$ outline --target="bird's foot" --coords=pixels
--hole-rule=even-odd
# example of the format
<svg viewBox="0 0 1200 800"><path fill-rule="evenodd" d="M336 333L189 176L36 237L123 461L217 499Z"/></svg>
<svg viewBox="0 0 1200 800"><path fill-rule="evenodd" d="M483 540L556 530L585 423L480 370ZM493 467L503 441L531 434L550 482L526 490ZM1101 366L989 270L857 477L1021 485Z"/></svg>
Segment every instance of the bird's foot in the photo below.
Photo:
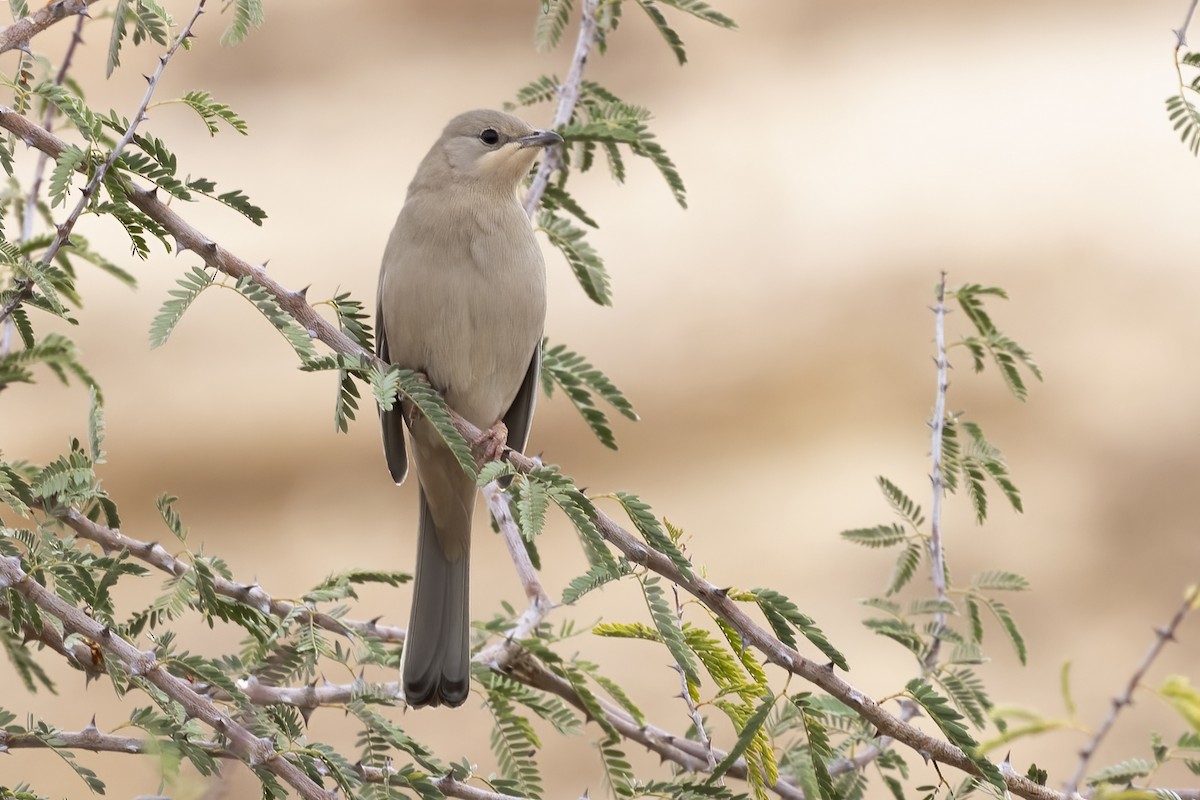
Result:
<svg viewBox="0 0 1200 800"><path fill-rule="evenodd" d="M475 451L477 456L483 464L500 459L506 447L508 432L507 426L501 421L484 431L482 436L475 446Z"/></svg>

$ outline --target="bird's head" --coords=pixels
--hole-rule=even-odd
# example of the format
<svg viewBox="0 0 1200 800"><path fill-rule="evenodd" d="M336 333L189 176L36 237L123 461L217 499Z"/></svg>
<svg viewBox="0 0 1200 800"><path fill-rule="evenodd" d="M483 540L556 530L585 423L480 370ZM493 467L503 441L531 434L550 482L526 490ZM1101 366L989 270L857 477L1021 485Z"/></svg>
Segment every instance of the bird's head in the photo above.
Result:
<svg viewBox="0 0 1200 800"><path fill-rule="evenodd" d="M476 110L461 114L450 121L433 150L432 156L440 151L454 179L492 185L499 189L512 191L529 171L541 148L564 141L554 131L538 130L513 115L491 110Z"/></svg>

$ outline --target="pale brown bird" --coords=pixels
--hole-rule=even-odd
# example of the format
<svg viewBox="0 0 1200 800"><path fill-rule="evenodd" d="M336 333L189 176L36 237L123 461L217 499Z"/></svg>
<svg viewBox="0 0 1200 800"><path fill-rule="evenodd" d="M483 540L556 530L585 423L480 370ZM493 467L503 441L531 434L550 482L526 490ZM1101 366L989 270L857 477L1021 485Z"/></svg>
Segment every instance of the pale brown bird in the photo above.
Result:
<svg viewBox="0 0 1200 800"><path fill-rule="evenodd" d="M377 306L377 354L385 361L425 373L453 409L481 429L493 429L500 438L506 425L509 447L522 451L528 438L537 390L541 341L546 311L544 262L528 218L515 192L543 147L563 141L557 133L535 129L512 115L479 109L453 118L418 168L382 259ZM428 420L418 415L409 431L420 492L419 540L413 604L404 649L402 676L406 701L413 706L463 704L469 690L469 561L471 524L477 490ZM385 455L393 480L402 484L409 468L400 406L381 415Z"/></svg>

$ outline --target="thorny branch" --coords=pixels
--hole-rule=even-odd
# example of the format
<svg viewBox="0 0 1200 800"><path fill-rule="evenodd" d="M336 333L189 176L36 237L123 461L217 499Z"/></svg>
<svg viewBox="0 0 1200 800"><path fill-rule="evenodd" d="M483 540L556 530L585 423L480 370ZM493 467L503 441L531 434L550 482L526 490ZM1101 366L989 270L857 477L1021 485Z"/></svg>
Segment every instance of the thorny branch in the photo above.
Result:
<svg viewBox="0 0 1200 800"><path fill-rule="evenodd" d="M15 49L27 50L29 40L49 27L73 14L88 16L88 7L99 0L54 0L34 13L0 30L0 54Z"/></svg>
<svg viewBox="0 0 1200 800"><path fill-rule="evenodd" d="M570 68L565 83L559 87L559 101L552 124L552 128L561 128L570 122L582 88L583 74L590 53L597 41L599 33L597 16L601 0L584 0L582 6L580 28ZM551 174L562 167L563 161L561 150L563 143L547 149L523 202L526 213L532 217L548 185Z"/></svg>
<svg viewBox="0 0 1200 800"><path fill-rule="evenodd" d="M1068 796L1075 792L1087 773L1089 763L1096 750L1113 726L1119 713L1133 702L1133 694L1166 644L1175 640L1175 634L1183 620L1189 613L1200 607L1200 586L1195 586L1185 593L1184 601L1165 627L1155 629L1155 639L1138 666L1130 677L1121 694L1113 699L1109 711L1092 738L1080 751L1080 758L1074 774L1065 786L1065 791Z"/></svg>
<svg viewBox="0 0 1200 800"><path fill-rule="evenodd" d="M945 302L946 274L943 270L937 287L935 312L936 369L937 382L933 414L930 421L931 435L931 472L930 476L932 492L929 551L931 556L931 572L936 597L940 602L947 599L946 574L942 536L942 504L945 492L943 465L943 440L945 431L946 397L948 386L946 345L945 340ZM936 664L941 642L941 629L945 624L946 613L938 611L934 618L939 631L934 635L932 644L922 666L922 671L926 673L933 669Z"/></svg>

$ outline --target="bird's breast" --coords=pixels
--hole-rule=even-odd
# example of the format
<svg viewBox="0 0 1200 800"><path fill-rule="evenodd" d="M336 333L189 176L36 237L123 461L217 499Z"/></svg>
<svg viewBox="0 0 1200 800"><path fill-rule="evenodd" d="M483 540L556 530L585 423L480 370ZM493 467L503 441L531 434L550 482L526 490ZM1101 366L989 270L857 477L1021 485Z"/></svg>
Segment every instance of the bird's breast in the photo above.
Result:
<svg viewBox="0 0 1200 800"><path fill-rule="evenodd" d="M382 317L394 363L426 372L453 408L477 426L489 426L505 414L518 391L543 330L546 308L544 263L524 210L515 203L468 209L443 208L436 214L410 213L411 197L388 244L381 277Z"/></svg>

